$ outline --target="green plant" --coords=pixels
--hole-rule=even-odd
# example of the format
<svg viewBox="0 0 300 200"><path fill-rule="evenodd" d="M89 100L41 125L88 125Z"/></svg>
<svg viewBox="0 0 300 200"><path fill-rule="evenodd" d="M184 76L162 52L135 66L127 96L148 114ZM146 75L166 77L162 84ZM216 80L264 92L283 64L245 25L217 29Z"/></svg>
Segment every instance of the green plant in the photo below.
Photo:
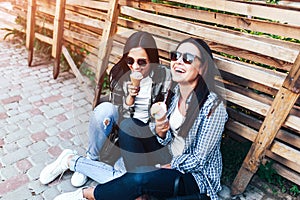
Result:
<svg viewBox="0 0 300 200"><path fill-rule="evenodd" d="M271 162L267 162L263 165L264 164L260 165L260 166L257 173L260 178L267 181L270 185L268 186L272 189L273 193L277 193L279 188L282 193L290 192L288 193L291 195L296 196L300 195L300 191L297 185L294 184L289 181L278 174L274 168L272 166L274 163L274 161L269 161Z"/></svg>
<svg viewBox="0 0 300 200"><path fill-rule="evenodd" d="M24 42L25 40L25 34L20 31L16 29L4 28L0 28L0 30L4 30L8 32L4 35L3 39L5 40L11 35L15 38L24 38Z"/></svg>
<svg viewBox="0 0 300 200"><path fill-rule="evenodd" d="M300 193L300 191L297 185L292 185L292 186L289 190L291 195L296 196L298 196Z"/></svg>
<svg viewBox="0 0 300 200"><path fill-rule="evenodd" d="M279 4L277 3L281 0L267 0L266 3L275 4Z"/></svg>
<svg viewBox="0 0 300 200"><path fill-rule="evenodd" d="M265 180L269 183L273 184L277 184L278 183L278 179L280 179L280 175L279 177L278 174L275 169L272 168L272 166L274 162L272 161L268 162L267 161L265 165L261 164L258 170L258 172L257 172L260 178Z"/></svg>

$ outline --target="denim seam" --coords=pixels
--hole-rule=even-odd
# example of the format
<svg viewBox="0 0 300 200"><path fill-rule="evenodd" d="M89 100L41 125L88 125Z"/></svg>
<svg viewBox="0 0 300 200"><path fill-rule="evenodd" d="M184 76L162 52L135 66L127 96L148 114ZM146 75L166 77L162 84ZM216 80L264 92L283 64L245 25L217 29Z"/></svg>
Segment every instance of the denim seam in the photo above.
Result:
<svg viewBox="0 0 300 200"><path fill-rule="evenodd" d="M79 156L74 162L74 171L76 171L76 169L77 163L80 158L82 158L82 156Z"/></svg>

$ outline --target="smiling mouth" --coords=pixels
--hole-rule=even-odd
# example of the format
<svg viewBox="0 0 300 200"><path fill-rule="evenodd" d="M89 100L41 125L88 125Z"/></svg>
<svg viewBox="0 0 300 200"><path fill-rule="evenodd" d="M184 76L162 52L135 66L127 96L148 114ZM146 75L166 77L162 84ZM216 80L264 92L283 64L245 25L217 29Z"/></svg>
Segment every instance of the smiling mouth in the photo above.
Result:
<svg viewBox="0 0 300 200"><path fill-rule="evenodd" d="M185 73L186 71L185 70L181 68L176 67L174 68L175 72L180 73Z"/></svg>

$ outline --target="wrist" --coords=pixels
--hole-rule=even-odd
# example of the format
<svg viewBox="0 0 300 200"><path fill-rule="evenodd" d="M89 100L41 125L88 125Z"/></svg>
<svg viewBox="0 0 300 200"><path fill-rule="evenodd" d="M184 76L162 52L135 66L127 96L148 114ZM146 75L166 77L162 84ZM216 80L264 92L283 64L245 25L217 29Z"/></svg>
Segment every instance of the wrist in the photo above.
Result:
<svg viewBox="0 0 300 200"><path fill-rule="evenodd" d="M134 104L135 98L133 96L129 95L128 95L125 102L126 102L126 105L131 106Z"/></svg>

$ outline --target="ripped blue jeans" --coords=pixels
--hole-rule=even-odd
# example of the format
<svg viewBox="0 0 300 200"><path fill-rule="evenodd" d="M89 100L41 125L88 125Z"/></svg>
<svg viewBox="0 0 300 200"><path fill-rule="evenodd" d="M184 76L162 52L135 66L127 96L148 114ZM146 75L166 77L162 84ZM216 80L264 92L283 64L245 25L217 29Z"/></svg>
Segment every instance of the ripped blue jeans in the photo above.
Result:
<svg viewBox="0 0 300 200"><path fill-rule="evenodd" d="M104 142L105 142L107 137L111 132L113 127L118 121L119 116L118 115L117 107L111 103L109 102L104 102L100 104L94 109L92 114L90 118L89 127L89 142L87 152L86 152L88 157L92 160L99 160L99 153L103 146Z"/></svg>
<svg viewBox="0 0 300 200"><path fill-rule="evenodd" d="M89 140L88 149L86 153L88 158L81 156L76 155L71 159L70 164L70 170L78 172L83 174L100 183L104 183L108 181L112 180L122 175L126 172L124 165L123 159L121 158L116 162L114 166L111 166L105 163L99 161L99 154L107 137L111 132L113 127L118 121L118 114L117 107L111 103L107 102L103 102L94 109L90 118L89 129Z"/></svg>

